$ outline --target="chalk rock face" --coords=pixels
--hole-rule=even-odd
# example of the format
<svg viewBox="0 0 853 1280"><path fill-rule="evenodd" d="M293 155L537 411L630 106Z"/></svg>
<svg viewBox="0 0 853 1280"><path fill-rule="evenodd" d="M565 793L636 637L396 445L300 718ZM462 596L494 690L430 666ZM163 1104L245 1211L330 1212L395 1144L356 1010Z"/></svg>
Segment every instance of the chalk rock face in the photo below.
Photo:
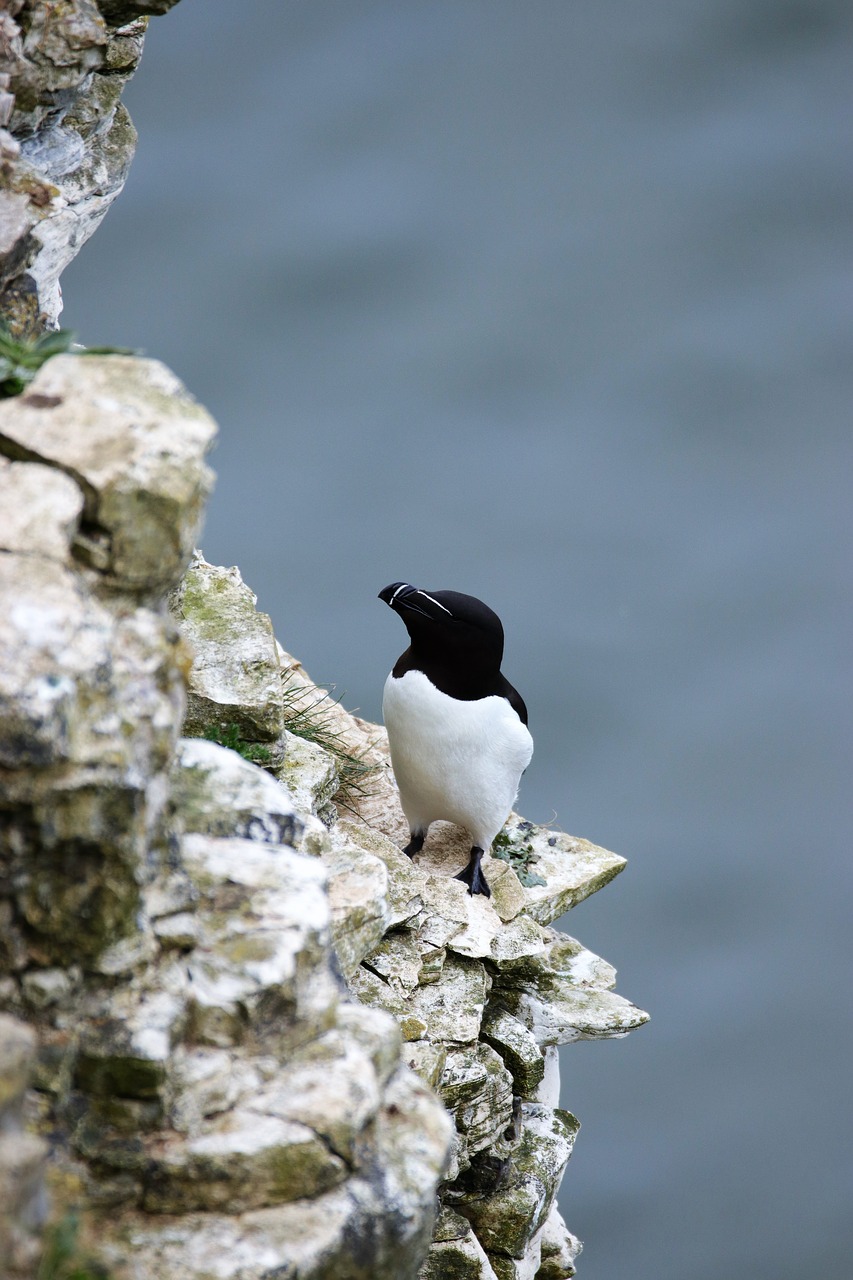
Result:
<svg viewBox="0 0 853 1280"><path fill-rule="evenodd" d="M47 363L25 394L5 403L0 445L0 1007L38 1033L29 1114L60 1141L52 1158L56 1210L83 1210L83 1254L121 1280L299 1277L303 1280L403 1280L454 1275L517 1280L571 1275L578 1247L554 1205L579 1122L559 1105L558 1044L627 1034L647 1015L613 992L614 970L550 923L621 871L623 860L601 848L512 816L485 862L493 897L471 897L453 875L467 859L467 834L442 823L414 862L400 851L406 835L383 730L349 715L282 649L238 571L209 565L191 549L211 480L204 458L214 426L163 366L133 358L64 356ZM11 1197L0 1231L29 1266L38 1244L19 1224L32 1219L45 1152L38 1137L19 1132L20 1195ZM15 1068L10 1096L20 1098L24 1077Z"/></svg>
<svg viewBox="0 0 853 1280"><path fill-rule="evenodd" d="M58 276L97 227L123 185L135 150L136 133L119 96L141 57L147 14L164 12L175 0L66 0L61 5L45 0L11 0L0 14L0 211L0 309L17 333L26 335L54 325L62 307Z"/></svg>
<svg viewBox="0 0 853 1280"><path fill-rule="evenodd" d="M299 1276L414 1277L431 1241L438 1183L447 1163L453 1124L440 1102L402 1057L402 1036L392 1013L359 1005L344 983L398 915L385 861L365 847L349 862L341 852L349 844L310 811L338 768L315 743L313 781L302 778L303 811L280 780L231 749L199 738L181 738L192 653L165 606L167 592L187 600L188 563L211 478L204 460L214 425L162 365L132 358L67 356L47 363L25 395L4 402L0 462L0 1005L20 1021L0 1017L0 1274L32 1276L47 1202L41 1189L46 1146L19 1125L28 1058L34 1061L30 1112L45 1131L61 1137L52 1160L55 1216L82 1210L81 1266L91 1258L118 1278L235 1276L253 1280L298 1269ZM253 632L263 657L234 702L243 731L265 732L272 751L288 760L279 650L263 621ZM238 679L241 664L217 639L219 630L245 638L255 619L253 600L236 573L200 571L210 593L251 600L200 637L218 643L223 675L210 679L217 694ZM266 698L275 713L267 720L246 713Z"/></svg>
<svg viewBox="0 0 853 1280"><path fill-rule="evenodd" d="M121 590L152 594L157 601L180 579L196 539L214 476L203 460L215 436L215 423L169 370L158 361L122 356L63 355L46 362L26 392L4 407L0 444L7 456L50 463L75 480L84 502L74 544L75 555L103 575L105 584Z"/></svg>
<svg viewBox="0 0 853 1280"><path fill-rule="evenodd" d="M290 781L277 755L286 734L311 731L314 760L306 772L316 790L301 802L316 813L322 790L317 762L325 757L327 776L347 774L347 754L365 769L360 788L324 811L329 830L309 846L327 870L334 942L340 968L361 1006L394 1015L402 1040L404 1061L438 1094L454 1121L453 1153L439 1194L443 1207L430 1250L419 1273L421 1280L450 1276L526 1280L572 1276L580 1243L569 1233L554 1203L579 1125L570 1113L559 1110L559 1065L556 1046L578 1039L620 1037L647 1021L647 1015L612 990L616 974L610 965L549 924L611 879L625 866L623 859L592 844L511 816L485 863L493 897L472 897L453 875L468 859L466 834L440 823L414 862L400 852L407 835L390 766L384 730L351 717L314 687L295 660L278 648L285 698L275 704L266 694L272 649L265 639L264 659L243 710L265 701L281 716L280 735L266 767ZM247 616L255 601L234 570L217 569L196 558L187 575L193 594L192 610L175 614L187 636L200 634L195 618L215 618L219 627L205 626L190 682L208 681L207 670L235 671L248 635L268 636L268 618ZM252 728L240 711L237 678L216 689L203 705L193 731L210 731L227 720ZM257 750L267 733L256 715L252 737L241 749Z"/></svg>
<svg viewBox="0 0 853 1280"><path fill-rule="evenodd" d="M24 1131L22 1115L24 1096L35 1060L36 1038L27 1025L0 1013L0 1274L10 1279L34 1272L40 1252L38 1230L46 1215L46 1199L44 1189L44 1171L48 1146L42 1139Z"/></svg>

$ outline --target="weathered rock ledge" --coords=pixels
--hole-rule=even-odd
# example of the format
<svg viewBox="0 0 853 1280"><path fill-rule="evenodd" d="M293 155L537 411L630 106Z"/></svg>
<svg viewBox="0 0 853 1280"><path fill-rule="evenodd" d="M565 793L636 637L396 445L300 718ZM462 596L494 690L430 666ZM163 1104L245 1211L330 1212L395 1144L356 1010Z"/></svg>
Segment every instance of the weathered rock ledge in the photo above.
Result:
<svg viewBox="0 0 853 1280"><path fill-rule="evenodd" d="M238 572L190 558L212 476L204 460L215 426L163 365L133 358L60 356L45 365L25 395L3 403L0 452L0 1009L0 1108L9 1107L12 1156L0 1141L0 1188L14 1176L16 1196L0 1199L0 1275L30 1275L45 1215L82 1212L80 1247L119 1280L235 1280L485 1277L553 1280L572 1275L577 1245L554 1204L579 1125L559 1106L558 1045L577 1039L625 1035L647 1016L613 992L614 970L551 924L620 871L624 860L587 842L511 817L488 869L493 898L471 898L451 875L465 860L464 834L446 825L414 864L399 851L405 834L382 729L351 716L325 696L281 647ZM25 1131L17 1124L34 1033L37 1041ZM47 1196L38 1191L48 1143Z"/></svg>
<svg viewBox="0 0 853 1280"><path fill-rule="evenodd" d="M177 0L28 0L5 0L0 9L0 312L15 334L30 336L55 325L62 307L59 279L61 272L96 229L124 184L136 146L136 132L120 97L141 56L148 15L166 12Z"/></svg>

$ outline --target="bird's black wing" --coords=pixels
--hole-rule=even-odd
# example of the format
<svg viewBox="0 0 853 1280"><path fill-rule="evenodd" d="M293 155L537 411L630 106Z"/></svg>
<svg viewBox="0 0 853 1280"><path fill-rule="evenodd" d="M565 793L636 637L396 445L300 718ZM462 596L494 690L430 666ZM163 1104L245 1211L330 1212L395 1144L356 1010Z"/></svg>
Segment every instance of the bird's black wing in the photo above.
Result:
<svg viewBox="0 0 853 1280"><path fill-rule="evenodd" d="M524 700L515 688L503 677L503 676L499 676L499 687L494 692L500 696L505 697L517 714L524 725L528 725L528 713Z"/></svg>

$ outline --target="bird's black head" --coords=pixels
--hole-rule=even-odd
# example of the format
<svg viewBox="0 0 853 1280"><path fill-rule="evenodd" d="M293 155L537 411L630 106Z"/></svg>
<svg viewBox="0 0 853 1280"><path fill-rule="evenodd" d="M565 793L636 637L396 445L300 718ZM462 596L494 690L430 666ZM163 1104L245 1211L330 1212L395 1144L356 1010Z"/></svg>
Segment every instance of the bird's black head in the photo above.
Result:
<svg viewBox="0 0 853 1280"><path fill-rule="evenodd" d="M468 674L489 674L499 671L503 652L504 640L502 624L494 611L475 597L449 590L427 591L403 582L395 582L384 588L378 596L402 617L412 642L410 653L421 664L452 668Z"/></svg>

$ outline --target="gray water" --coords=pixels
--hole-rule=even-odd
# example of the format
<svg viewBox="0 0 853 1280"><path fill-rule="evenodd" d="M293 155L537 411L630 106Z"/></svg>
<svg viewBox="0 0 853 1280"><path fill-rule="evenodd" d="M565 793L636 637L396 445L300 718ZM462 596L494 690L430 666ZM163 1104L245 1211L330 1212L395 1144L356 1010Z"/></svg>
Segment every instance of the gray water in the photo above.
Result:
<svg viewBox="0 0 853 1280"><path fill-rule="evenodd" d="M503 617L508 639L505 671L527 699L537 749L520 797L522 810L626 854L628 870L563 924L620 968L619 990L653 1013L651 1024L626 1040L564 1050L564 1101L584 1125L563 1189L563 1214L585 1242L583 1280L849 1280L853 1273L849 596L853 285L853 6L842 0L684 0L509 3L497 0L234 3L188 0L151 26L145 60L126 97L142 137L129 184L103 227L65 276L66 322L86 341L136 345L168 362L219 420L218 483L203 544L209 560L239 564L284 644L366 716L379 718L381 684L405 637L375 592L395 578L482 595Z"/></svg>

